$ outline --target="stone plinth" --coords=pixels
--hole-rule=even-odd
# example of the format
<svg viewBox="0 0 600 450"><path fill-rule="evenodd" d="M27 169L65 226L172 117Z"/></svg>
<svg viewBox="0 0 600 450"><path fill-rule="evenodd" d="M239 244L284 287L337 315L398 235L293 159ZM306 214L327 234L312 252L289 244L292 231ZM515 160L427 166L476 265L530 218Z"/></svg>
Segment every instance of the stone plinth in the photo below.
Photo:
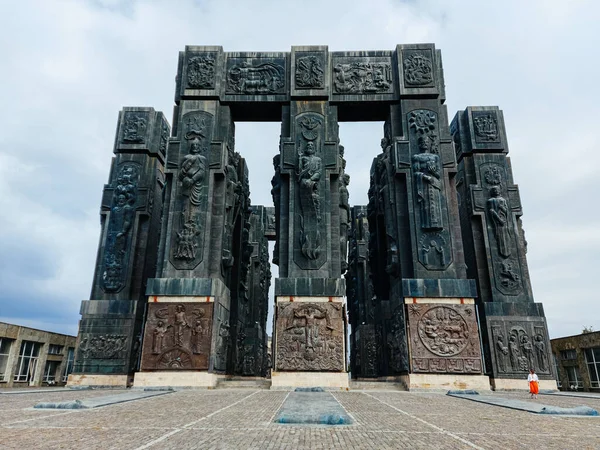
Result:
<svg viewBox="0 0 600 450"><path fill-rule="evenodd" d="M347 372L296 372L278 372L274 371L271 375L271 389L285 389L299 387L312 387L335 388L349 388L349 381Z"/></svg>
<svg viewBox="0 0 600 450"><path fill-rule="evenodd" d="M490 382L493 390L497 391L502 390L512 391L513 390L518 390L529 391L529 385L527 381L527 377L520 379L496 378L490 378ZM539 390L547 390L558 391L556 380L539 380Z"/></svg>
<svg viewBox="0 0 600 450"><path fill-rule="evenodd" d="M409 342L411 369L411 373L470 374L482 374L481 351L474 299L456 298L406 298L408 323L409 327Z"/></svg>
<svg viewBox="0 0 600 450"><path fill-rule="evenodd" d="M345 315L343 298L325 297L287 297L283 296L277 298L276 318L275 361L274 367L275 371L330 372L345 372Z"/></svg>
<svg viewBox="0 0 600 450"><path fill-rule="evenodd" d="M67 385L70 387L77 386L111 387L115 387L125 388L131 386L132 382L132 377L128 375L109 374L105 375L95 374L69 374Z"/></svg>
<svg viewBox="0 0 600 450"><path fill-rule="evenodd" d="M489 377L484 375L442 374L419 374L411 373L407 378L406 384L409 390L434 390L438 389L447 390L461 389L460 390L471 389L479 391L490 391L490 381Z"/></svg>
<svg viewBox="0 0 600 450"><path fill-rule="evenodd" d="M156 387L208 387L206 388L215 387L221 375L210 373L206 371L175 371L170 371L139 372L135 374L133 385L134 388Z"/></svg>
<svg viewBox="0 0 600 450"><path fill-rule="evenodd" d="M200 303L196 297L160 297L152 296L156 303L149 303L145 328L141 370L208 370L211 345L214 304L214 297L206 297L207 301ZM170 300L178 300L176 303Z"/></svg>

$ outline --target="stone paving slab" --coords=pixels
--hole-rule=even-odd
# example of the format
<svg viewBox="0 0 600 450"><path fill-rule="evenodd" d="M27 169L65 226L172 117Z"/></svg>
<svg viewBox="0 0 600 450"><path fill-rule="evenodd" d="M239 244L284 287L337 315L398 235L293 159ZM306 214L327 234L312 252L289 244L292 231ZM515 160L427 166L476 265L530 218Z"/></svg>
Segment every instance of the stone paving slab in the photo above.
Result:
<svg viewBox="0 0 600 450"><path fill-rule="evenodd" d="M330 392L291 392L282 405L275 419L275 422L285 424L310 424L333 425L348 425L354 422L352 418L334 397Z"/></svg>
<svg viewBox="0 0 600 450"><path fill-rule="evenodd" d="M132 390L130 391L114 395L110 395L98 397L92 397L64 402L42 402L34 405L34 408L39 409L88 409L101 407L121 403L169 394L173 391L147 391L149 392Z"/></svg>
<svg viewBox="0 0 600 450"><path fill-rule="evenodd" d="M449 396L453 397L487 404L495 406L524 411L537 414L551 414L562 415L585 416L598 416L598 411L589 407L581 405L570 408L565 408L541 403L534 401L527 401L510 398L505 398L498 396L470 394L466 394L448 393Z"/></svg>
<svg viewBox="0 0 600 450"><path fill-rule="evenodd" d="M0 416L0 449L124 449L129 450L158 449L342 449L346 450L367 449L517 449L526 448L571 449L600 449L600 420L593 418L541 415L435 394L418 394L397 391L381 392L366 391L332 392L333 396L355 420L352 425L337 427L304 424L292 425L274 423L274 418L290 392L240 389L220 390L190 390L92 409L68 411L30 409L37 402L45 400L38 395L0 397L0 405L4 410ZM583 401L599 404L599 400L548 396L548 400L564 404ZM53 401L73 399L78 393L54 393L45 394ZM105 395L114 395L115 391L105 391ZM523 399L524 393L512 397Z"/></svg>

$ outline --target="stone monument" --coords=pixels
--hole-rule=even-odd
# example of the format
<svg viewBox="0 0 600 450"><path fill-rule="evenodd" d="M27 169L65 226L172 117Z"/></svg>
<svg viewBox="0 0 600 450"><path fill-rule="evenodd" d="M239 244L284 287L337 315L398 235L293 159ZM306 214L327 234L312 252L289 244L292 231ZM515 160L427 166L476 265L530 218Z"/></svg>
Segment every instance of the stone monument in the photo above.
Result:
<svg viewBox="0 0 600 450"><path fill-rule="evenodd" d="M308 386L348 387L347 347L349 341L352 378L399 382L408 388L453 387L488 388L511 388L528 367L535 367L545 380L551 377L548 334L541 304L534 303L527 270L518 191L512 180L502 113L496 107L472 107L458 114L449 128L440 51L432 44L399 45L392 51L330 52L326 46L293 46L290 52L224 52L221 47L189 46L179 55L172 132L162 114L148 108L125 108L119 118L112 171L102 202L102 232L91 300L83 301L78 352L70 384L123 385L146 386L217 386L221 381L262 378L272 369L271 387ZM273 157L272 206L251 205L248 166L235 147L235 123L244 121L281 121L280 147L264 151ZM367 205L353 207L347 191L350 180L338 131L340 121L381 121L384 125L380 151L374 153ZM270 277L268 240L275 240L273 263L280 267L275 284L272 366L267 357L267 318ZM348 336L346 297L352 334Z"/></svg>

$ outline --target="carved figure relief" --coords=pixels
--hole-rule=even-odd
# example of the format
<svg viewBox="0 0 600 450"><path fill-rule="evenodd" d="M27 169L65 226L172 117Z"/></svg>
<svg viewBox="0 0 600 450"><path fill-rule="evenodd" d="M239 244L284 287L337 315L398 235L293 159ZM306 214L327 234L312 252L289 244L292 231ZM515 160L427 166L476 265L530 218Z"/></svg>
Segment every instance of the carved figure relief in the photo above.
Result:
<svg viewBox="0 0 600 450"><path fill-rule="evenodd" d="M474 305L464 304L411 304L408 308L409 313L408 317L411 343L411 358L413 371L427 373L482 373L481 354L477 324L474 311Z"/></svg>
<svg viewBox="0 0 600 450"><path fill-rule="evenodd" d="M159 148L160 153L161 153L166 156L169 134L169 128L167 122L163 120L161 126L161 132Z"/></svg>
<svg viewBox="0 0 600 450"><path fill-rule="evenodd" d="M298 157L297 180L301 207L299 240L302 254L309 260L317 260L322 252L320 226L322 218L321 213L321 199L320 184L323 173L322 159L317 155L318 138L320 134L323 120L316 114L306 114L298 123L302 139Z"/></svg>
<svg viewBox="0 0 600 450"><path fill-rule="evenodd" d="M274 209L275 213L273 217L273 225L276 236L275 244L273 252L273 264L279 265L279 227L278 227L280 211L281 185L281 172L280 165L281 155L277 153L273 158L274 175L271 181L272 186L271 193L274 205Z"/></svg>
<svg viewBox="0 0 600 450"><path fill-rule="evenodd" d="M386 93L392 91L392 76L390 63L373 63L360 60L355 62L341 63L336 64L333 70L334 92L338 94L355 94Z"/></svg>
<svg viewBox="0 0 600 450"><path fill-rule="evenodd" d="M276 343L277 347L277 370L294 371L344 371L344 340L342 305L338 303L302 303L277 304L277 310L276 331L277 335Z"/></svg>
<svg viewBox="0 0 600 450"><path fill-rule="evenodd" d="M389 364L391 369L396 373L400 373L408 371L408 363L407 359L408 355L405 332L404 314L401 305L394 310L392 314L390 329L387 335L387 345L389 353Z"/></svg>
<svg viewBox="0 0 600 450"><path fill-rule="evenodd" d="M409 113L409 126L416 132L419 153L412 155L413 172L415 179L415 190L419 207L421 229L429 230L443 229L442 204L442 194L443 184L440 160L438 153L438 145L436 131L436 116L432 111L419 110Z"/></svg>
<svg viewBox="0 0 600 450"><path fill-rule="evenodd" d="M490 189L490 197L487 201L487 206L496 241L498 252L500 255L506 258L510 256L511 252L511 228L509 218L509 211L506 200L500 195L500 190L496 185Z"/></svg>
<svg viewBox="0 0 600 450"><path fill-rule="evenodd" d="M137 113L128 111L130 112L125 112L125 117L123 125L123 130L122 139L125 144L137 144L144 143L148 124L148 120L145 113Z"/></svg>
<svg viewBox="0 0 600 450"><path fill-rule="evenodd" d="M496 265L496 271L499 276L501 286L507 291L511 291L520 290L521 282L521 278L518 272L514 270L515 264L518 268L518 263L508 260L504 260L506 261L502 261Z"/></svg>
<svg viewBox="0 0 600 450"><path fill-rule="evenodd" d="M404 76L405 84L409 86L423 86L433 83L433 67L431 59L427 55L430 51L423 52L421 51L405 51L405 55L403 63L404 69Z"/></svg>
<svg viewBox="0 0 600 450"><path fill-rule="evenodd" d="M208 160L207 156L210 139L212 115L202 112L195 112L187 115L183 119L184 127L183 138L180 147L183 154L180 160L177 177L178 183L178 203L180 212L176 213L175 222L173 226L172 256L174 264L179 268L193 268L203 256L199 251L203 241L203 224L205 219L207 204L208 174Z"/></svg>
<svg viewBox="0 0 600 450"><path fill-rule="evenodd" d="M348 268L347 256L348 250L348 225L350 221L350 216L349 193L347 187L350 181L350 176L344 173L343 173L341 177L339 190L340 226L340 253L342 262L341 263L341 272L345 273Z"/></svg>
<svg viewBox="0 0 600 450"><path fill-rule="evenodd" d="M255 65L247 61L244 61L239 64L231 66L227 72L227 92L230 93L259 95L262 94L270 94L282 92L285 85L285 68L281 65L271 62L260 63Z"/></svg>
<svg viewBox="0 0 600 450"><path fill-rule="evenodd" d="M82 359L121 359L125 357L127 345L127 335L115 334L100 334L96 335L84 335L79 344L79 351Z"/></svg>
<svg viewBox="0 0 600 450"><path fill-rule="evenodd" d="M475 134L475 140L478 142L495 142L499 141L499 136L497 120L495 113L475 111L473 113L473 122Z"/></svg>
<svg viewBox="0 0 600 450"><path fill-rule="evenodd" d="M296 69L295 73L296 89L319 89L324 87L324 63L322 57L313 55L309 55L296 58Z"/></svg>
<svg viewBox="0 0 600 450"><path fill-rule="evenodd" d="M496 344L491 348L493 357L495 353L494 373L503 373L502 377L515 378L520 378L527 374L530 368L534 368L539 375L551 375L551 369L549 363L548 342L546 336L544 322L527 320L520 321L505 316L495 320L491 320L488 325L491 329ZM498 343L498 336L502 337L503 346ZM508 343L504 344L504 336L508 336Z"/></svg>
<svg viewBox="0 0 600 450"><path fill-rule="evenodd" d="M139 175L139 166L135 163L124 163L119 168L113 191L113 202L110 212L104 256L101 287L107 292L115 292L124 287L126 280L126 272L131 244L131 232L135 218L135 209L138 192Z"/></svg>
<svg viewBox="0 0 600 450"><path fill-rule="evenodd" d="M211 330L213 303L149 303L148 312L145 328L142 355L142 370L169 369L208 369L208 361L211 343Z"/></svg>
<svg viewBox="0 0 600 450"><path fill-rule="evenodd" d="M446 267L448 260L448 255L446 255L446 241L442 235L442 234L435 232L429 232L427 233L423 233L420 240L420 247L423 264L429 269L442 269Z"/></svg>
<svg viewBox="0 0 600 450"><path fill-rule="evenodd" d="M208 55L196 56L192 57L188 60L187 71L187 87L194 89L213 89L215 81L215 58L209 54Z"/></svg>

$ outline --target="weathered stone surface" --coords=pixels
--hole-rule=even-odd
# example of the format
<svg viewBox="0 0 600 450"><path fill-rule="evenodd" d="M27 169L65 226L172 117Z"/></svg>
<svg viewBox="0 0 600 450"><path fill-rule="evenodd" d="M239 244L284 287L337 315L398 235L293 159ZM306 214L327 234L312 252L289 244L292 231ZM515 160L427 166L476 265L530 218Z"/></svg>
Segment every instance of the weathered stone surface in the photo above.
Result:
<svg viewBox="0 0 600 450"><path fill-rule="evenodd" d="M321 371L340 372L345 369L344 332L344 309L342 303L336 302L298 302L277 303L275 339L275 369L279 371Z"/></svg>
<svg viewBox="0 0 600 450"><path fill-rule="evenodd" d="M411 347L411 372L416 373L447 373L482 374L481 354L478 329L474 304L459 304L411 303L407 305Z"/></svg>
<svg viewBox="0 0 600 450"><path fill-rule="evenodd" d="M211 351L213 312L213 303L149 303L144 336L144 344L142 352L142 370L208 370Z"/></svg>

